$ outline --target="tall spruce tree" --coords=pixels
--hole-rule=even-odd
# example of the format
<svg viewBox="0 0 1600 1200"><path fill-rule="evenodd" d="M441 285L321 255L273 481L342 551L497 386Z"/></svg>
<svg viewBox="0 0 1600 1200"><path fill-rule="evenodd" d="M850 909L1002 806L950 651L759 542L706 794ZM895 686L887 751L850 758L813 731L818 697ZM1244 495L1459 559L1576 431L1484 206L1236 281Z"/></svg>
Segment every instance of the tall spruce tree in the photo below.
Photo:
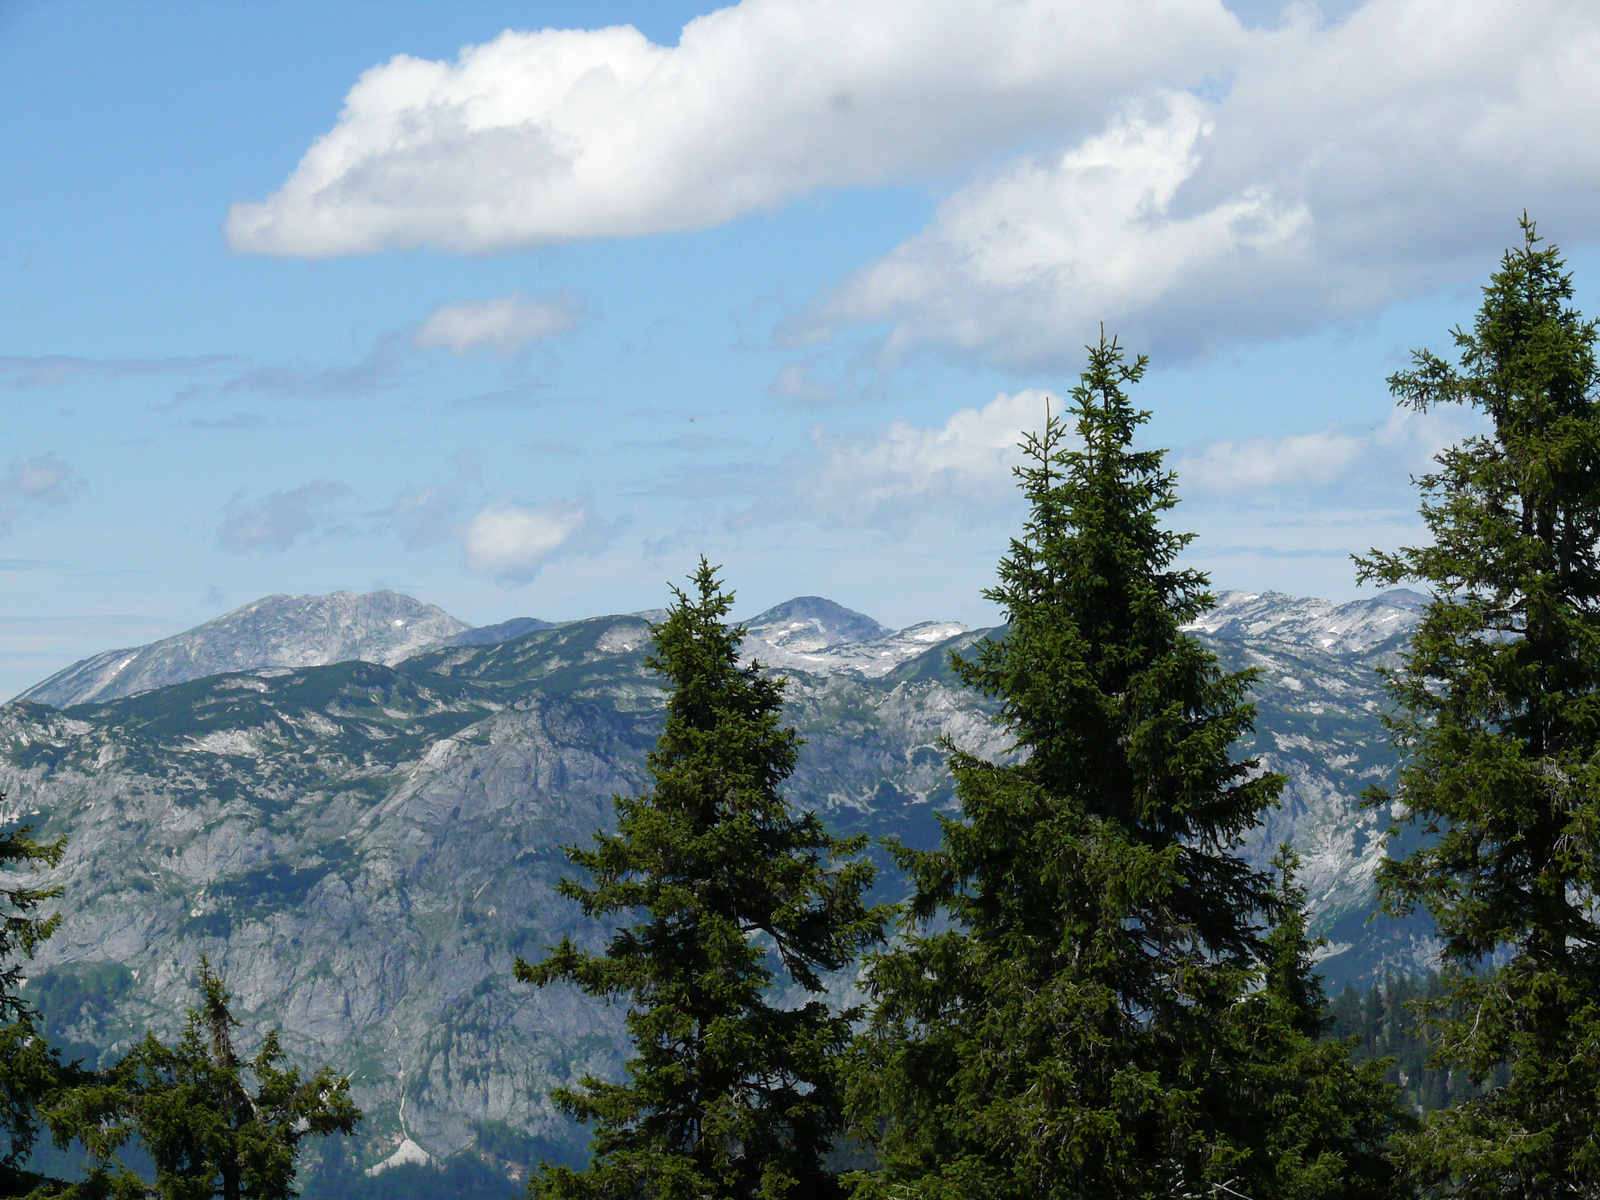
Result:
<svg viewBox="0 0 1600 1200"><path fill-rule="evenodd" d="M793 812L779 790L794 768L799 740L782 722L782 684L738 661L743 629L726 623L733 600L703 558L687 593L678 589L647 661L669 684L664 732L647 761L655 790L640 797L617 797L618 831L566 852L593 882L562 881L561 890L591 916L638 915L614 934L604 955L582 952L567 938L536 966L517 959L517 978L540 985L569 980L596 997L630 999L627 1023L635 1044L625 1083L586 1077L579 1087L554 1093L561 1108L595 1127L590 1165L584 1172L545 1164L530 1186L541 1197L649 1198L656 1200L828 1197L838 1186L824 1161L843 1123L835 1059L849 1040L851 1013L833 1014L820 999L823 972L840 969L882 936L883 914L863 903L872 868L858 857L863 840L833 838L814 814ZM775 1002L775 962L812 999L793 1007Z"/></svg>
<svg viewBox="0 0 1600 1200"><path fill-rule="evenodd" d="M1148 415L1132 407L1125 390L1146 370L1102 335L1071 398L1077 447L1058 418L1023 443L1027 462L1017 470L1031 513L987 594L1005 612L1005 633L952 664L965 683L1001 703L998 719L1013 733L1020 761L1002 766L949 747L962 819L944 820L937 850L895 850L915 886L901 942L869 963L873 1021L860 1043L849 1096L857 1136L874 1143L882 1169L852 1177L860 1196L1134 1198L1241 1194L1264 1200L1276 1168L1263 1131L1229 1122L1234 1088L1260 1078L1244 1059L1237 1008L1263 975L1262 924L1281 908L1270 879L1234 853L1234 843L1275 801L1283 780L1233 756L1235 742L1252 728L1251 672L1228 674L1183 626L1211 605L1205 576L1174 564L1190 537L1162 527L1176 487L1159 451L1134 449L1134 436ZM1337 1177L1314 1195L1360 1195L1347 1170L1327 1158Z"/></svg>
<svg viewBox="0 0 1600 1200"><path fill-rule="evenodd" d="M1420 411L1457 403L1481 412L1489 428L1438 455L1438 469L1418 480L1431 545L1358 559L1361 577L1384 583L1423 582L1434 594L1401 665L1387 680L1398 710L1388 727L1404 758L1396 789L1404 819L1428 835L1420 847L1380 868L1382 895L1393 912L1423 906L1437 922L1454 974L1439 1007L1436 1061L1481 1083L1507 1063L1510 1080L1435 1116L1408 1144L1409 1156L1440 1186L1461 1197L1548 1197L1600 1195L1600 776L1600 403L1597 399L1596 326L1572 307L1572 280L1556 248L1541 248L1534 224L1523 215L1521 247L1506 252L1470 330L1454 329L1455 363L1423 350L1388 382L1400 402ZM1490 976L1472 970L1503 949L1511 960Z"/></svg>

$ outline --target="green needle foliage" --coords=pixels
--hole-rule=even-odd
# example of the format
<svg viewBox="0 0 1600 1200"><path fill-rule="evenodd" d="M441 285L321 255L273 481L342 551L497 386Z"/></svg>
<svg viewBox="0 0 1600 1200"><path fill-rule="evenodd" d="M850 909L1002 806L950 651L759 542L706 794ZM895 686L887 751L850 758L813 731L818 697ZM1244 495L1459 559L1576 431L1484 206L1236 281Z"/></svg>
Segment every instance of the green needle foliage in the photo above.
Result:
<svg viewBox="0 0 1600 1200"><path fill-rule="evenodd" d="M46 1115L57 1145L64 1149L77 1139L88 1154L83 1180L54 1194L66 1200L211 1200L289 1200L297 1194L293 1188L298 1144L307 1136L352 1132L363 1116L349 1096L347 1081L325 1067L304 1081L296 1068L285 1068L276 1030L268 1033L254 1058L241 1062L233 1046L228 991L202 955L200 970L201 1007L190 1010L180 1042L169 1047L150 1033L111 1069L54 1097ZM154 1181L146 1181L122 1162L118 1152L131 1141L147 1152L154 1165Z"/></svg>
<svg viewBox="0 0 1600 1200"><path fill-rule="evenodd" d="M38 889L21 882L19 874L57 865L65 849L65 838L42 844L32 839L33 827L18 824L0 836L0 868L8 882L0 891L5 910L0 918L0 1138L0 1195L21 1195L47 1182L24 1168L40 1131L37 1109L47 1095L60 1084L63 1069L56 1051L48 1046L37 1024L37 1015L18 993L22 964L33 956L38 945L56 929L60 915L39 916L40 906L61 893L59 888ZM0 792L0 807L6 796Z"/></svg>
<svg viewBox="0 0 1600 1200"><path fill-rule="evenodd" d="M1056 417L1022 445L1028 460L1017 472L1032 512L987 595L1005 610L1007 632L953 665L965 683L998 700L1023 761L1001 766L949 747L963 819L944 821L938 850L895 850L915 886L901 943L870 962L869 991L877 1004L856 1063L850 1097L857 1135L875 1144L882 1170L853 1177L860 1196L1149 1198L1360 1194L1345 1183L1299 1192L1256 1190L1279 1179L1262 1131L1229 1119L1239 1086L1255 1086L1240 1003L1262 976L1261 922L1283 907L1269 879L1234 853L1235 843L1276 800L1283 779L1233 757L1234 743L1252 728L1251 673L1226 674L1183 625L1211 606L1205 576L1173 565L1190 536L1163 529L1176 484L1159 451L1134 450L1133 436L1149 415L1133 408L1124 392L1146 369L1102 336L1071 399L1078 447ZM1310 1148L1322 1144L1309 1134L1282 1136Z"/></svg>
<svg viewBox="0 0 1600 1200"><path fill-rule="evenodd" d="M17 991L21 976L22 962L32 957L38 945L50 936L59 923L59 914L44 918L37 913L41 905L61 894L61 888L40 889L29 887L18 879L18 874L58 865L65 850L65 837L50 843L40 843L32 839L33 827L26 824L15 826L0 836L0 869L10 886L0 886L0 897L6 908L0 920L0 1021L16 1020L32 1011L20 998ZM4 804L7 795L0 791L0 805Z"/></svg>
<svg viewBox="0 0 1600 1200"><path fill-rule="evenodd" d="M1422 411L1449 402L1478 410L1490 428L1439 454L1438 470L1418 480L1432 545L1357 560L1363 580L1427 583L1434 594L1401 665L1387 680L1398 709L1388 728L1405 758L1396 790L1407 817L1427 836L1419 848L1380 867L1382 894L1392 912L1424 906L1435 918L1455 973L1439 1005L1436 1061L1483 1083L1507 1063L1510 1080L1433 1118L1407 1146L1418 1168L1462 1198L1600 1195L1600 936L1595 905L1600 879L1600 408L1596 396L1596 326L1571 307L1572 283L1556 248L1541 248L1533 223L1522 217L1523 246L1506 253L1470 330L1455 329L1456 363L1423 351L1389 383L1400 402ZM1472 970L1504 948L1511 960L1490 976Z"/></svg>
<svg viewBox="0 0 1600 1200"><path fill-rule="evenodd" d="M635 1045L625 1084L586 1077L579 1088L554 1093L561 1108L595 1127L590 1168L581 1172L546 1164L530 1187L540 1197L682 1198L827 1197L838 1190L823 1161L843 1124L835 1061L849 1039L853 1011L834 1015L819 998L791 1008L773 1002L774 956L792 982L814 997L824 990L821 973L841 969L881 936L885 916L862 901L873 871L859 856L864 841L831 837L813 813L794 813L778 789L794 769L799 739L781 723L782 684L738 663L743 630L726 624L733 597L721 590L713 568L702 559L689 594L678 590L647 662L669 682L665 729L648 761L654 792L617 801L618 833L596 836L594 849L568 848L568 859L588 871L593 886L567 880L560 886L591 917L638 913L639 921L619 928L603 956L580 951L567 938L536 966L517 960L517 978L540 985L569 980L598 998L629 998L628 1025Z"/></svg>
<svg viewBox="0 0 1600 1200"><path fill-rule="evenodd" d="M1353 1060L1359 1038L1329 1039L1334 1020L1314 964L1316 950L1325 943L1308 935L1305 911L1306 893L1297 881L1298 855L1285 843L1271 864L1278 873L1279 920L1265 937L1261 986L1240 997L1227 1013L1228 1042L1234 1054L1211 1082L1217 1112L1225 1117L1224 1136L1241 1154L1233 1188L1254 1197L1293 1198L1375 1197L1396 1198L1411 1194L1390 1160L1389 1145L1394 1135L1415 1125L1397 1109L1398 1088L1385 1080L1393 1059L1372 1058L1358 1065Z"/></svg>

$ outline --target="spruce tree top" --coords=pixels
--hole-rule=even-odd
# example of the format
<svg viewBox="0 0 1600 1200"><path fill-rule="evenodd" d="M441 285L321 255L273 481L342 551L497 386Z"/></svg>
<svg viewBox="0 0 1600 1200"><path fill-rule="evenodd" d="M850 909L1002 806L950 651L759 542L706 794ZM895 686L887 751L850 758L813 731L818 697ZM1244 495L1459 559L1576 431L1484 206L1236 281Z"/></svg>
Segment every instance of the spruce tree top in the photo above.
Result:
<svg viewBox="0 0 1600 1200"><path fill-rule="evenodd" d="M1234 755L1236 741L1252 728L1251 672L1227 673L1184 625L1211 604L1204 575L1177 565L1189 536L1165 528L1177 484L1159 452L1134 447L1145 415L1126 396L1147 366L1101 335L1064 419L1050 413L1040 434L1026 438L1018 476L1031 511L986 595L1004 609L1006 628L952 664L964 682L996 700L1018 754L996 763L949 747L961 818L943 818L937 849L895 848L915 887L902 938L869 963L868 988L876 1002L850 1095L856 1133L874 1146L882 1170L852 1179L861 1197L1123 1200L1224 1193L1215 1189L1262 1177L1261 1129L1240 1129L1247 1106L1229 1081L1263 1076L1239 1066L1235 1010L1264 967L1261 930L1280 905L1269 878L1238 855L1236 841L1274 801L1283 780Z"/></svg>
<svg viewBox="0 0 1600 1200"><path fill-rule="evenodd" d="M1051 414L1041 435L1027 435L1022 446L1030 462L1016 469L1031 510L1023 532L999 563L999 583L984 594L1003 608L1007 623L1004 638L979 643L971 659L952 658L963 682L1001 702L1000 718L1029 755L1021 774L1092 817L1111 821L1136 842L1153 849L1173 848L1185 861L1175 911L1208 951L1249 959L1254 953L1256 920L1275 906L1267 880L1228 851L1275 801L1283 780L1232 757L1233 744L1253 727L1254 706L1246 699L1253 673L1222 674L1210 652L1181 628L1214 604L1205 574L1175 564L1193 535L1165 529L1163 516L1177 504L1175 475L1163 466L1163 451L1134 449L1134 436L1150 413L1134 408L1124 389L1145 374L1146 356L1127 362L1117 341L1100 336L1067 409L1079 444L1069 445L1063 420Z"/></svg>
<svg viewBox="0 0 1600 1200"><path fill-rule="evenodd" d="M1600 749L1600 406L1597 402L1596 325L1571 308L1572 281L1556 248L1541 248L1534 224L1523 216L1523 247L1508 251L1489 283L1472 330L1452 330L1460 360L1455 365L1425 350L1389 382L1400 402L1422 411L1447 402L1478 408L1490 421L1490 431L1442 451L1438 470L1418 479L1432 544L1358 559L1360 577L1384 583L1423 582L1435 592L1401 668L1389 681L1401 711L1389 723L1396 745L1409 755L1399 779L1399 796L1426 828L1442 831L1439 841L1383 866L1380 877L1391 905L1401 910L1422 902L1433 910L1453 959L1474 963L1503 943L1528 939L1536 954L1565 957L1571 938L1592 945L1597 932L1571 882L1592 896L1600 878L1595 846L1596 751Z"/></svg>

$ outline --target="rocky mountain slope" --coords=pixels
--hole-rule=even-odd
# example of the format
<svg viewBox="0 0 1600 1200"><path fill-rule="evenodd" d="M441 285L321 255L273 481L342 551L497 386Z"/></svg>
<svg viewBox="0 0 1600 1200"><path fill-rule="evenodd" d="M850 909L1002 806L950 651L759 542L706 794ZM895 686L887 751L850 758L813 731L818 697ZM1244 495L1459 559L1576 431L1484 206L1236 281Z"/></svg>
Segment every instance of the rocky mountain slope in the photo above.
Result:
<svg viewBox="0 0 1600 1200"><path fill-rule="evenodd" d="M363 595L349 592L317 596L271 595L185 632L144 646L107 651L67 667L16 698L59 707L118 698L223 672L286 669L360 659L391 664L471 628L439 608L388 590Z"/></svg>
<svg viewBox="0 0 1600 1200"><path fill-rule="evenodd" d="M1427 597L1407 589L1395 589L1371 598L1340 604L1324 600L1292 597L1276 593L1221 592L1216 607L1186 628L1230 640L1252 638L1310 646L1329 653L1367 653L1398 637L1407 637L1419 619Z"/></svg>
<svg viewBox="0 0 1600 1200"><path fill-rule="evenodd" d="M661 690L643 665L649 627L637 616L578 621L488 645L441 645L393 664L350 661L265 674L219 674L64 711L33 702L0 706L0 789L9 794L3 819L27 816L69 836L62 927L36 961L32 984L55 1034L92 1057L120 1050L149 1024L171 1033L190 993L198 953L208 953L237 993L247 1043L265 1027L280 1026L292 1054L348 1071L368 1113L360 1153L375 1163L408 1138L440 1157L485 1139L522 1146L522 1162L584 1141L548 1103L549 1087L586 1071L614 1071L624 1052L620 1014L561 987L537 991L513 983L510 963L569 934L594 945L605 935L552 890L566 866L559 849L611 823L611 795L643 786L643 756L656 735ZM1383 700L1372 667L1399 647L1416 617L1413 597L1393 595L1357 606L1228 593L1219 608L1233 616L1201 634L1230 666L1258 669L1259 731L1248 750L1291 778L1284 802L1245 849L1258 862L1287 838L1304 854L1315 928L1333 941L1325 967L1333 984L1428 961L1433 945L1421 922L1368 921L1381 815L1360 810L1355 796L1393 771L1376 715ZM786 653L790 716L807 742L789 794L839 828L929 843L954 801L940 737L994 758L1008 753L988 707L953 681L946 654L984 634L955 626L894 634L831 603L808 597L752 619L750 649L764 662Z"/></svg>

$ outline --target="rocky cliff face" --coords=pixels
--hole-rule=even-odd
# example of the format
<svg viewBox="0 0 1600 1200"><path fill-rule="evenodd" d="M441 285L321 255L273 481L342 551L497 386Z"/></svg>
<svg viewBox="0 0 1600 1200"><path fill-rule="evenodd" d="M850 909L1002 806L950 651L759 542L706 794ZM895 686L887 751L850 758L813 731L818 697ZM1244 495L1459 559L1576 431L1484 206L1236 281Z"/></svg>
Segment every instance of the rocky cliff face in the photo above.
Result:
<svg viewBox="0 0 1600 1200"><path fill-rule="evenodd" d="M650 632L638 616L575 622L489 646L443 645L390 666L365 661L213 676L65 712L30 702L0 707L0 789L8 793L6 820L25 816L69 837L62 928L44 947L32 983L55 1033L93 1055L121 1050L148 1025L171 1033L191 994L197 955L207 952L237 993L247 1041L276 1025L294 1055L349 1071L368 1116L361 1153L373 1163L407 1138L442 1157L491 1131L521 1139L529 1157L584 1141L547 1102L550 1086L588 1071L613 1072L625 1053L620 1009L595 1005L568 988L525 989L510 978L515 954L535 957L565 933L596 947L605 935L552 890L566 866L560 849L612 823L611 796L644 786L643 757L656 736L661 690L642 664ZM1433 948L1423 925L1368 924L1380 816L1359 809L1358 791L1393 772L1376 716L1382 700L1372 665L1404 641L1407 600L1356 612L1276 597L1278 621L1253 596L1250 621L1203 634L1229 665L1260 670L1258 732L1252 750L1292 779L1283 804L1246 848L1260 862L1285 838L1304 854L1315 928L1335 942L1326 965L1334 983L1425 961ZM954 811L940 737L995 758L1009 750L986 705L953 682L946 654L983 634L954 627L951 637L901 637L887 665L884 634L790 650L827 669L787 665L790 716L807 742L789 794L840 828L931 842L936 811Z"/></svg>

